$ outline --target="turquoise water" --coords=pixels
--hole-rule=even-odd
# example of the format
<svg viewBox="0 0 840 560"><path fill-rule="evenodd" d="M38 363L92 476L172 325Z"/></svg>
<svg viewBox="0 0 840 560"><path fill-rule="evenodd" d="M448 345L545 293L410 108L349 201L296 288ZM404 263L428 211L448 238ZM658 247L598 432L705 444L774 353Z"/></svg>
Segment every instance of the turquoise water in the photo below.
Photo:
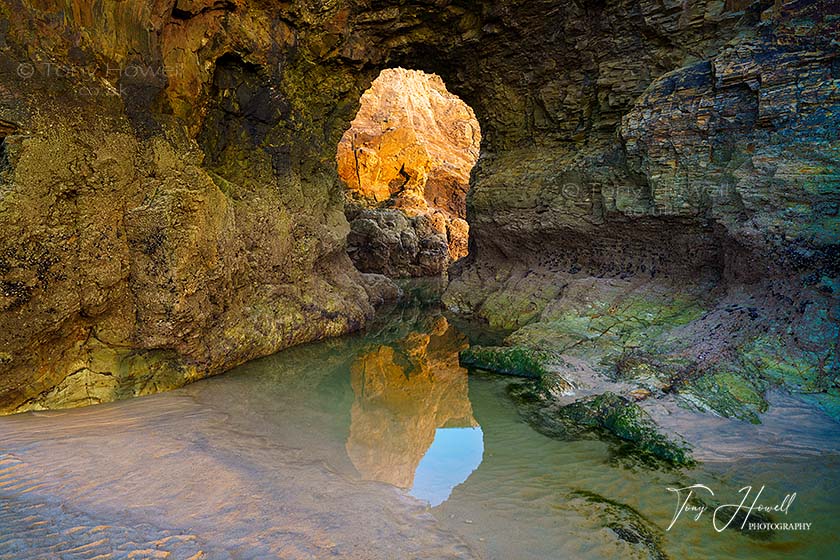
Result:
<svg viewBox="0 0 840 560"><path fill-rule="evenodd" d="M830 558L838 548L840 518L840 456L835 452L791 452L790 434L778 430L763 434L763 454L756 458L754 442L738 440L734 427L725 432L729 459L705 463L691 471L656 470L639 463L613 442L594 440L563 442L541 435L525 422L507 392L512 379L486 374L470 374L458 366L457 354L476 336L493 337L455 324L435 309L397 309L364 333L296 348L245 365L229 373L165 394L83 409L0 417L0 558L96 557L247 558L485 558L489 559L610 558ZM773 505L795 491L796 497L787 514L771 513L774 521L812 524L810 531L778 531L770 535L714 530L708 510L695 522L685 513L668 532L678 502L668 489L697 483L710 487L721 505L740 498L738 490L746 485L765 486L760 502ZM800 429L832 433L817 414L796 419ZM626 527L647 527L657 546L627 535ZM739 444L750 450L750 459L738 459Z"/></svg>

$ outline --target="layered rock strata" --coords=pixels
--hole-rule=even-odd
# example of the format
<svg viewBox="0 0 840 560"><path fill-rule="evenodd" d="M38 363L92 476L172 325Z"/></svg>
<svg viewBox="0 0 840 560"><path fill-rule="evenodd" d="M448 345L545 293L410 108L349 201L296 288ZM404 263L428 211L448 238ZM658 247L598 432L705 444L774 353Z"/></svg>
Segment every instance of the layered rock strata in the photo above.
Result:
<svg viewBox="0 0 840 560"><path fill-rule="evenodd" d="M564 52L566 62L576 58L577 78L566 63L564 77L533 78L533 117L520 137L501 140L482 122L488 140L470 191L471 256L459 269L445 299L451 309L476 316L510 332L506 344L550 357L548 364L588 362L603 377L631 382L635 398L671 398L700 411L756 422L767 408L764 391L781 384L840 417L840 315L837 204L840 194L837 160L840 96L837 53L828 44L838 37L837 6L819 2L729 3L720 6L701 2L690 5L638 4L635 23L614 21L605 7L603 14L614 30L612 39L581 29L563 36L577 48ZM619 30L633 24L642 32L632 40ZM586 46L602 45L602 56L591 56ZM574 382L577 373L568 370L567 380ZM632 42L649 46L637 52Z"/></svg>

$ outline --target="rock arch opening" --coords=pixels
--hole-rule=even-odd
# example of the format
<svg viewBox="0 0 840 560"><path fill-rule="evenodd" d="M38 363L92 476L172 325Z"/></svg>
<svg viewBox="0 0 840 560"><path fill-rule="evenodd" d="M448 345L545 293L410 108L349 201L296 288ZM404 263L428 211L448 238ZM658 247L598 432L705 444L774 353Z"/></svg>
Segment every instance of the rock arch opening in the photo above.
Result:
<svg viewBox="0 0 840 560"><path fill-rule="evenodd" d="M346 200L345 211L352 230L348 238L348 252L357 267L364 272L375 272L394 277L436 276L445 273L450 264L467 255L469 229L466 219L466 199L471 171L478 158L481 134L474 112L467 104L449 91L439 76L416 70L384 69L361 98L359 111L339 143L337 153L338 173L345 186Z"/></svg>

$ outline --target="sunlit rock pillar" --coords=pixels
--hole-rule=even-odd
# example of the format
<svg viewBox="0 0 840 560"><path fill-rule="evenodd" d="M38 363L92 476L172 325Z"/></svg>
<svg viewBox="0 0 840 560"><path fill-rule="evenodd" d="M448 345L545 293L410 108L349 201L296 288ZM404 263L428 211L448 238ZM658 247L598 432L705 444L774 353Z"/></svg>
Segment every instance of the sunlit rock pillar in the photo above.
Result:
<svg viewBox="0 0 840 560"><path fill-rule="evenodd" d="M480 130L472 109L448 91L440 77L416 71L398 68L384 70L361 99L361 108L339 144L337 158L339 175L348 188L347 215L351 222L349 252L356 265L363 271L384 273L390 276L429 276L443 273L449 264L467 255L466 197L470 172L477 159L480 142Z"/></svg>

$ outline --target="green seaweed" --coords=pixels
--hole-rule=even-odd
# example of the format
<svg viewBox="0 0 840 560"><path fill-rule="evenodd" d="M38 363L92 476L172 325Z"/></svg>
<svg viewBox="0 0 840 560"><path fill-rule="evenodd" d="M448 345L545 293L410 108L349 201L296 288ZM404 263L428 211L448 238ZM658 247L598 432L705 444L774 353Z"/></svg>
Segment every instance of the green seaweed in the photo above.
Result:
<svg viewBox="0 0 840 560"><path fill-rule="evenodd" d="M483 370L499 374L530 379L532 383L521 390L532 392L528 395L522 394L521 399L532 401L548 400L559 395L567 395L575 387L558 370L561 366L559 357L552 354L518 346L510 347L493 347L473 346L459 353L460 366L464 367Z"/></svg>
<svg viewBox="0 0 840 560"><path fill-rule="evenodd" d="M476 368L501 374L534 379L540 379L549 372L547 365L550 354L520 346L506 347L495 347L473 346L460 352L459 359L461 366L469 368Z"/></svg>
<svg viewBox="0 0 840 560"><path fill-rule="evenodd" d="M647 551L648 557L654 560L666 560L668 557L662 549L663 536L660 530L636 509L628 505L605 497L589 491L578 490L571 492L571 499L579 500L583 510L589 510L591 514L595 515L604 528L610 529L621 540L633 545L639 545Z"/></svg>
<svg viewBox="0 0 840 560"><path fill-rule="evenodd" d="M548 436L566 440L584 439L592 435L615 438L629 447L635 457L652 466L687 467L695 464L689 446L684 442L676 442L659 432L657 425L640 406L616 394L609 392L580 399L570 404L558 407L541 405L538 398L539 392L526 383L510 387L509 392L514 399L518 400L524 411L526 418L534 428Z"/></svg>
<svg viewBox="0 0 840 560"><path fill-rule="evenodd" d="M626 399L610 392L582 399L560 409L558 415L583 426L602 429L621 439L632 443L644 454L661 459L675 466L687 466L694 463L687 448L670 440L658 431L656 424L642 408Z"/></svg>

